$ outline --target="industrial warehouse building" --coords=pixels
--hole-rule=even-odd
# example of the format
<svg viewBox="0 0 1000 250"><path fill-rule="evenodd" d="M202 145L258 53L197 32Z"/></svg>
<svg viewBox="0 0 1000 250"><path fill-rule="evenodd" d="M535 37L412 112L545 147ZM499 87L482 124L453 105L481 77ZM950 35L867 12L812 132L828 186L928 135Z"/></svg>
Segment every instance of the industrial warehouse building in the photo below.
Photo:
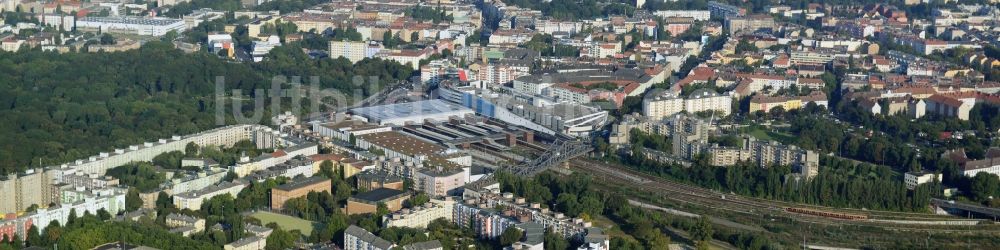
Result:
<svg viewBox="0 0 1000 250"><path fill-rule="evenodd" d="M162 36L171 31L175 31L179 33L187 29L184 21L180 19L164 18L136 17L85 17L76 22L77 29L84 31L89 31L139 35L144 36Z"/></svg>
<svg viewBox="0 0 1000 250"><path fill-rule="evenodd" d="M368 107L356 108L351 110L352 113L363 118L363 121L383 125L403 126L408 123L417 124L422 124L425 120L446 121L452 117L463 117L467 115L474 115L474 111L468 108L455 104L436 99L430 100L412 102Z"/></svg>
<svg viewBox="0 0 1000 250"><path fill-rule="evenodd" d="M284 203L290 199L307 196L311 192L332 192L331 180L325 177L318 176L308 178L294 179L287 183L271 189L271 208L275 210L280 210L284 208Z"/></svg>

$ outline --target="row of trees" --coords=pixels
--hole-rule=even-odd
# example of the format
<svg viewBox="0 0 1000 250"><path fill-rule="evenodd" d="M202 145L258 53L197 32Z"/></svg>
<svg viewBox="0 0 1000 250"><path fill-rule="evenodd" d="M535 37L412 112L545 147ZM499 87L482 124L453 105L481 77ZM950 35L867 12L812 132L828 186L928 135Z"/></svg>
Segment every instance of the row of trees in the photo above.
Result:
<svg viewBox="0 0 1000 250"><path fill-rule="evenodd" d="M572 57L576 57L580 55L580 50L573 46L557 44L554 44L553 37L549 34L536 34L527 42L521 46L538 52L543 56Z"/></svg>

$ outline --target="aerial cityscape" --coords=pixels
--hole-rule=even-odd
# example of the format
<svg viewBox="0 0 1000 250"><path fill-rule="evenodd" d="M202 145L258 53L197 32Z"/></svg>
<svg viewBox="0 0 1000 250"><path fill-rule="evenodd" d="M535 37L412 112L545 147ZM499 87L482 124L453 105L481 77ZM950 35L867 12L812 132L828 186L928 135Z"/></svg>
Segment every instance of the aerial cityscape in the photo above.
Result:
<svg viewBox="0 0 1000 250"><path fill-rule="evenodd" d="M0 229L0 249L146 250L166 249L280 250L285 249L402 250L484 249L490 250L731 249L1000 249L1000 0L671 0L0 0Z"/></svg>

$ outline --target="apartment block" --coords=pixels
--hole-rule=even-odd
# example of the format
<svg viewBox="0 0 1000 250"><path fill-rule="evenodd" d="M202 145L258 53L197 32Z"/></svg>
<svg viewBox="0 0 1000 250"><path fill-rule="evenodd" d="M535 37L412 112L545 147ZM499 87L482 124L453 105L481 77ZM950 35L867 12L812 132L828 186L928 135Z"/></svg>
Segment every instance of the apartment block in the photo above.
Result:
<svg viewBox="0 0 1000 250"><path fill-rule="evenodd" d="M240 182L224 182L198 190L177 194L173 196L173 204L179 209L188 209L196 211L200 210L202 203L206 200L219 195L230 194L234 199L237 195L247 185Z"/></svg>
<svg viewBox="0 0 1000 250"><path fill-rule="evenodd" d="M656 16L663 18L682 17L695 19L693 20L697 21L706 21L710 19L711 15L711 11L699 10L664 10L660 11L657 11L653 13Z"/></svg>
<svg viewBox="0 0 1000 250"><path fill-rule="evenodd" d="M707 5L712 18L723 19L727 19L733 17L737 17L746 15L746 9L741 8L731 5L714 1L709 1Z"/></svg>
<svg viewBox="0 0 1000 250"><path fill-rule="evenodd" d="M46 171L42 169L30 169L22 173L12 174L5 177L0 176L0 190L4 190L0 194L0 213L13 213L22 211L36 204L44 207L53 202L58 200L57 191L53 185L53 175L55 172Z"/></svg>
<svg viewBox="0 0 1000 250"><path fill-rule="evenodd" d="M205 229L205 220L203 219L191 216L179 214L170 214L165 218L165 222L168 227L172 228L170 231L174 233L178 233L184 236L189 236L192 234L204 231Z"/></svg>
<svg viewBox="0 0 1000 250"><path fill-rule="evenodd" d="M336 58L343 57L350 60L353 64L366 58L372 58L377 53L383 49L380 43L373 41L366 42L344 41L330 41L329 46L329 54L330 58Z"/></svg>
<svg viewBox="0 0 1000 250"><path fill-rule="evenodd" d="M388 250L396 246L395 244L379 237L364 229L353 225L350 225L344 232L344 250Z"/></svg>
<svg viewBox="0 0 1000 250"><path fill-rule="evenodd" d="M682 98L670 91L664 91L657 93L652 93L646 96L643 101L643 115L652 119L661 119L681 112L694 113L709 111L713 111L718 112L722 117L731 114L733 98L730 94L720 94L708 89L701 89L693 92L686 98Z"/></svg>
<svg viewBox="0 0 1000 250"><path fill-rule="evenodd" d="M265 249L268 240L264 237L254 236L250 236L235 241L229 244L224 245L224 250L261 250Z"/></svg>
<svg viewBox="0 0 1000 250"><path fill-rule="evenodd" d="M405 208L385 216L383 220L384 226L389 227L425 228L431 222L438 219L444 219L448 221L453 221L455 202L449 197L439 200L433 199L421 206L410 208Z"/></svg>
<svg viewBox="0 0 1000 250"><path fill-rule="evenodd" d="M741 33L751 33L763 29L774 29L775 25L773 17L762 15L756 15L747 17L726 18L725 25L729 30L731 36Z"/></svg>
<svg viewBox="0 0 1000 250"><path fill-rule="evenodd" d="M66 198L60 201L60 206L56 207L42 207L33 212L19 215L8 216L0 220L0 235L5 235L9 238L16 234L22 238L26 237L29 229L33 226L39 228L45 228L51 223L55 222L65 226L70 215L75 212L78 216L85 213L96 214L102 209L112 214L117 214L125 210L125 196L127 190L118 188L112 188L89 190L82 188L71 188L63 191L69 193Z"/></svg>

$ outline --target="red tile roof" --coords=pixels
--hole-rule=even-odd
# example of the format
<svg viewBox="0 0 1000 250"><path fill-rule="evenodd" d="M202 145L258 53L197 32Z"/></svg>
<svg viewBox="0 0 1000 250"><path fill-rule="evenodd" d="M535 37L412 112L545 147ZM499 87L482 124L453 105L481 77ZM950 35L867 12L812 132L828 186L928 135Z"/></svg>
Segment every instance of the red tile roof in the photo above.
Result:
<svg viewBox="0 0 1000 250"><path fill-rule="evenodd" d="M285 151L281 150L276 150L275 152L271 153L271 156L274 157L282 157L287 155L287 153Z"/></svg>

